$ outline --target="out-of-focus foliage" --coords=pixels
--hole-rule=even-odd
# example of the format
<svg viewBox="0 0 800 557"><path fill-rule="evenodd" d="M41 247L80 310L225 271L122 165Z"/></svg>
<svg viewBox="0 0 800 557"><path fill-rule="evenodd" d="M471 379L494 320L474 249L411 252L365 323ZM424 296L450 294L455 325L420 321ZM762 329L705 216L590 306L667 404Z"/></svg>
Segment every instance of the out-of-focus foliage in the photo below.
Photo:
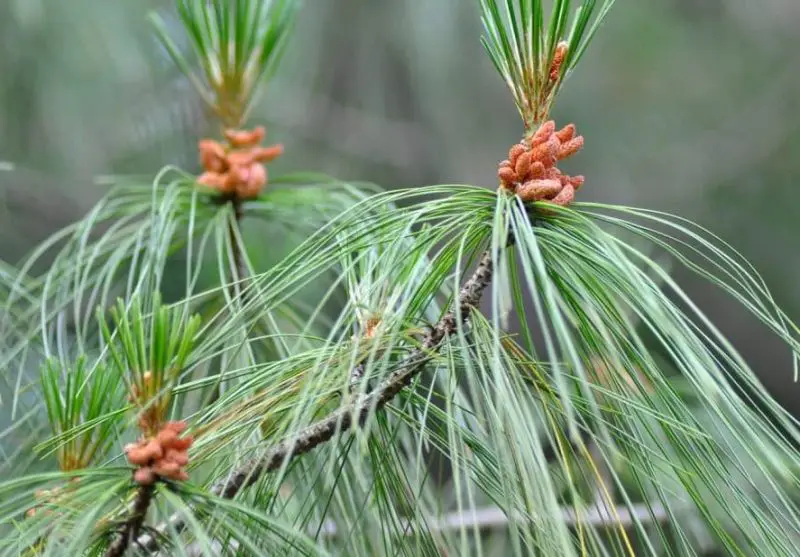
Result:
<svg viewBox="0 0 800 557"><path fill-rule="evenodd" d="M795 285L800 266L794 243L800 225L794 217L800 194L793 181L799 173L800 75L798 68L800 4L792 0L639 0L620 3L587 55L589 63L571 79L555 110L578 123L587 140L579 170L589 178L584 197L666 209L697 219L740 248L762 272L791 316L800 314L800 292ZM458 0L375 2L371 0L313 0L303 10L280 71L265 93L269 101L253 112L288 149L277 169L302 167L389 184L410 185L448 181L494 185L493 168L522 128L479 42L479 12L475 3ZM208 126L198 98L178 74L156 41L144 15L148 7L160 10L168 25L173 24L170 1L8 0L0 5L0 160L14 163L0 166L0 255L13 262L49 232L74 219L106 189L94 177L114 172L154 170L167 163L194 164L194 140ZM785 405L797 399L791 389L781 389L791 371L764 332L703 286L688 281L687 288L697 294Z"/></svg>

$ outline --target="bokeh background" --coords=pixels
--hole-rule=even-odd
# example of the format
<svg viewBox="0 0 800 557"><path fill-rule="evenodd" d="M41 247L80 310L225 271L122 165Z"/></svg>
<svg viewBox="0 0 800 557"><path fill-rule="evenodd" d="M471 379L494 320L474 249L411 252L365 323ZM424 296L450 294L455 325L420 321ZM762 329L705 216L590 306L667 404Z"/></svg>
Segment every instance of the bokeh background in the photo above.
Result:
<svg viewBox="0 0 800 557"><path fill-rule="evenodd" d="M559 122L575 121L588 144L570 163L570 171L588 176L582 199L633 205L678 213L716 231L755 264L788 314L800 322L800 186L800 1L794 0L620 0L577 72L569 80L553 114ZM372 181L388 188L440 183L465 183L496 187L495 166L522 131L510 97L481 48L478 0L307 0L285 57L251 120L268 125L269 139L285 143L288 152L270 171L315 170L346 179ZM82 215L108 188L107 176L121 173L151 175L168 163L196 171L195 141L211 129L198 101L156 42L145 14L154 9L179 33L170 0L69 0L0 0L0 259L14 264L47 235ZM788 351L719 291L676 269L676 277L748 359L778 400L800 417L800 385L793 382Z"/></svg>

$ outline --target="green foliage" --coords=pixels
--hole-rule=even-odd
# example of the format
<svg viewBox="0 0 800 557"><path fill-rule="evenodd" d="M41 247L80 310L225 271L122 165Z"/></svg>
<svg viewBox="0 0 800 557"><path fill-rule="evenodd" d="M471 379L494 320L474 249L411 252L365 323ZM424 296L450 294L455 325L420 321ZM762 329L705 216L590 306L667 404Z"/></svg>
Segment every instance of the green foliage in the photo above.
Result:
<svg viewBox="0 0 800 557"><path fill-rule="evenodd" d="M571 14L571 0L556 0L550 9L549 17L545 17L545 4L540 0L480 0L483 24L485 32L482 42L497 70L511 90L513 97L528 131L532 131L547 118L553 101L563 82L582 57L589 43L616 0L603 0L599 7L597 0L583 0ZM565 52L554 65L560 42L567 48Z"/></svg>
<svg viewBox="0 0 800 557"><path fill-rule="evenodd" d="M115 327L113 336L105 321L103 313L99 312L100 329L118 377L125 377L131 400L143 414L141 422L152 435L156 434L165 420L171 401L172 390L196 341L196 336L201 324L200 315L188 316L180 307L171 309L161 305L159 296L155 295L151 301L149 314L144 314L139 296L135 296L127 302L120 299L111 312Z"/></svg>
<svg viewBox="0 0 800 557"><path fill-rule="evenodd" d="M230 202L196 190L193 176L167 168L150 184L123 180L83 218L35 249L18 271L0 266L2 377L12 397L0 406L13 422L0 436L4 471L11 473L0 485L0 555L99 555L131 525L143 486L131 481L132 467L121 465L124 443L140 435L142 414L157 406L157 418L186 421L193 436L187 482L162 479L153 485L144 525L127 544L131 552L185 555L487 555L697 555L709 544L730 555L789 556L800 540L798 425L765 391L748 365L669 274L661 261L697 273L751 313L782 341L796 368L800 357L800 330L777 305L757 272L725 242L682 218L640 209L585 203L566 208L524 202L510 194L467 185L427 186L391 192L305 173L276 179L237 215ZM612 2L585 2L571 19L568 2L556 1L547 26L541 2L506 2L507 24L499 3L482 1L489 55L514 89L519 104L542 92L521 77L548 77L556 47L568 28L569 50L557 82L573 68ZM295 3L177 3L212 88L232 76L261 76L284 37ZM493 264L480 307L465 307L461 290L486 249ZM20 440L58 457L61 472L24 469L32 462ZM357 410L400 375L411 382L379 409ZM286 255L270 266L256 263L260 253L274 248L276 237L290 244ZM490 533L479 512L490 504L503 519L502 531ZM244 242L249 224L268 221L272 234ZM520 108L530 127L550 98ZM312 437L316 427L333 415L341 425L334 433ZM419 373L409 373L409 357L424 355ZM140 423L125 419L131 394ZM448 327L439 344L429 340L443 322ZM42 259L51 263L41 276L31 272ZM297 455L266 465L264 455Z"/></svg>
<svg viewBox="0 0 800 557"><path fill-rule="evenodd" d="M161 18L155 13L151 17L161 41L175 63L190 81L201 97L215 112L226 127L238 127L246 118L258 91L277 63L299 6L299 0L238 0L231 2L224 0L178 0L176 4L181 21L187 33L202 74L202 79L171 38Z"/></svg>
<svg viewBox="0 0 800 557"><path fill-rule="evenodd" d="M54 446L59 467L63 471L81 470L99 462L107 455L127 406L124 399L121 381L122 369L100 365L89 371L85 357L81 356L71 368L62 369L62 363L55 359L48 360L43 366L39 383L50 423L53 428L52 438L36 448L46 456L48 448Z"/></svg>

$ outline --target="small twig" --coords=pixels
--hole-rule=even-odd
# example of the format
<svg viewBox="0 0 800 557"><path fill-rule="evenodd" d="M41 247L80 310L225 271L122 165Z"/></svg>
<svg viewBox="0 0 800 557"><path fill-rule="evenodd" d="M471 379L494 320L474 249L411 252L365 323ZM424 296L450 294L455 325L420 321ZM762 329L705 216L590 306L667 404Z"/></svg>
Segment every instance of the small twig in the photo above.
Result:
<svg viewBox="0 0 800 557"><path fill-rule="evenodd" d="M131 514L123 526L122 531L107 549L105 553L105 557L122 557L129 546L135 539L138 543L137 537L144 522L147 511L152 500L155 488L154 484L140 486L137 492L131 512ZM150 538L151 542L154 544L156 538Z"/></svg>
<svg viewBox="0 0 800 557"><path fill-rule="evenodd" d="M382 408L391 400L421 372L445 339L455 332L459 324L466 322L472 310L479 305L483 292L491 282L494 270L491 250L487 250L482 256L474 272L461 288L454 309L443 316L437 324L425 335L419 348L414 349L384 381L370 393L338 409L326 417L302 430L292 438L276 445L257 458L250 460L212 487L211 491L214 495L228 499L235 497L241 490L253 484L265 473L276 470L289 460L308 452L332 439L337 432L342 433L363 425L371 413ZM140 546L152 551L158 550L154 537L144 536L138 540ZM185 526L181 518L174 515L169 520L171 527L179 531Z"/></svg>

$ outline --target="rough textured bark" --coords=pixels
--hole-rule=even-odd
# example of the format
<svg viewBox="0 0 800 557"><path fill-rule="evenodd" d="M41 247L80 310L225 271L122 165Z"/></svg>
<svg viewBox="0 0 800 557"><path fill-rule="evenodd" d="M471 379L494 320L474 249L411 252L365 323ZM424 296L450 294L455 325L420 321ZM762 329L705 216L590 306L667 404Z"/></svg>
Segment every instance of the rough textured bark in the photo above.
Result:
<svg viewBox="0 0 800 557"><path fill-rule="evenodd" d="M245 464L214 487L212 492L222 497L232 498L243 488L252 484L264 473L277 469L287 460L303 454L328 441L338 432L344 432L363 424L372 412L381 408L393 398L419 374L443 340L456 330L459 318L464 322L473 308L479 304L483 292L490 282L493 274L493 261L488 250L483 255L474 273L461 289L458 298L458 311L450 311L425 335L421 347L414 350L407 356L395 371L374 390L353 403L342 407L325 418L307 427L292 438L281 443L269 450L264 455Z"/></svg>
<svg viewBox="0 0 800 557"><path fill-rule="evenodd" d="M123 526L121 532L107 549L105 553L105 557L122 557L130 545L138 536L145 519L149 506L154 494L155 484L141 486L137 492L129 518Z"/></svg>
<svg viewBox="0 0 800 557"><path fill-rule="evenodd" d="M243 489L255 483L263 474L280 468L283 463L308 452L330 440L335 435L363 425L371 413L382 408L390 401L421 372L445 339L456 331L459 324L465 322L474 308L478 307L483 293L492 280L494 269L491 251L487 250L481 257L477 267L469 279L462 286L453 309L442 317L439 321L424 337L420 347L413 350L384 381L373 390L355 401L340 408L321 420L310 425L292 437L267 450L264 454L245 463L211 488L212 493L223 498L233 498ZM137 539L137 546L153 551L158 549L154 537L147 535ZM184 526L180 517L173 517L170 521L172 529L181 530Z"/></svg>

